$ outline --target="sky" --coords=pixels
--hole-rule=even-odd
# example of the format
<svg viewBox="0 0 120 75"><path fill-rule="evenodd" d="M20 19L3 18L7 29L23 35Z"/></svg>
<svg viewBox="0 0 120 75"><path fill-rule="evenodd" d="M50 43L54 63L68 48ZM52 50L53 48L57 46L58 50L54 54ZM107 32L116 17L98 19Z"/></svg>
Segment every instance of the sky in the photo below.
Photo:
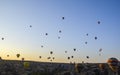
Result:
<svg viewBox="0 0 120 75"><path fill-rule="evenodd" d="M11 60L21 60L21 58L25 58L25 60L37 61L46 62L50 62L52 59L52 62L63 62L67 63L70 62L74 62L81 63L82 61L86 62L97 63L107 62L108 58L113 57L118 58L116 59L120 60L120 10L120 1L118 0L0 0L0 57L2 57L2 59ZM20 54L19 58L16 57L16 54ZM50 54L51 50L54 53ZM50 60L46 58L51 57ZM98 24L98 21L100 21L100 24ZM87 59L86 56L90 56ZM71 57L70 58L68 61L68 57ZM73 55L75 57L71 58ZM94 38L97 37L97 39ZM76 51L73 50L76 49ZM41 56L41 58L38 57ZM47 33L48 35L45 34ZM101 51L99 50L102 49ZM55 59L52 58L54 57Z"/></svg>

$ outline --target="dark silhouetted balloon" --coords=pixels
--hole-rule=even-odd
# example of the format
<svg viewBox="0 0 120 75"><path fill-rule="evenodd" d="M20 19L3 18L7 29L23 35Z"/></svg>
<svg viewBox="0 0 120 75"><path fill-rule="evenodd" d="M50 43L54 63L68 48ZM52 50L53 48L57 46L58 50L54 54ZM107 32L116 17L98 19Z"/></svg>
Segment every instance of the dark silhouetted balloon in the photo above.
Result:
<svg viewBox="0 0 120 75"><path fill-rule="evenodd" d="M87 44L87 42L84 43Z"/></svg>
<svg viewBox="0 0 120 75"><path fill-rule="evenodd" d="M58 38L59 39L60 39L59 35Z"/></svg>
<svg viewBox="0 0 120 75"><path fill-rule="evenodd" d="M98 21L98 24L100 24L100 21Z"/></svg>
<svg viewBox="0 0 120 75"><path fill-rule="evenodd" d="M86 56L87 59L89 59L89 56Z"/></svg>
<svg viewBox="0 0 120 75"><path fill-rule="evenodd" d="M9 57L9 55L6 56Z"/></svg>
<svg viewBox="0 0 120 75"><path fill-rule="evenodd" d="M43 48L43 45L41 45L41 48Z"/></svg>
<svg viewBox="0 0 120 75"><path fill-rule="evenodd" d="M68 57L68 61L70 58L71 57Z"/></svg>
<svg viewBox="0 0 120 75"><path fill-rule="evenodd" d="M74 56L71 56L71 58L74 58Z"/></svg>
<svg viewBox="0 0 120 75"><path fill-rule="evenodd" d="M33 25L28 26L31 28L32 26Z"/></svg>
<svg viewBox="0 0 120 75"><path fill-rule="evenodd" d="M40 59L43 57L39 56Z"/></svg>
<svg viewBox="0 0 120 75"><path fill-rule="evenodd" d="M52 50L51 52L50 50L50 54L53 54Z"/></svg>
<svg viewBox="0 0 120 75"><path fill-rule="evenodd" d="M3 36L1 39L4 40Z"/></svg>
<svg viewBox="0 0 120 75"><path fill-rule="evenodd" d="M52 58L50 57L46 58L48 59Z"/></svg>
<svg viewBox="0 0 120 75"><path fill-rule="evenodd" d="M95 40L97 40L97 37L95 37Z"/></svg>
<svg viewBox="0 0 120 75"><path fill-rule="evenodd" d="M46 37L48 34L49 33L45 33Z"/></svg>
<svg viewBox="0 0 120 75"><path fill-rule="evenodd" d="M55 58L56 57L53 57L53 61Z"/></svg>
<svg viewBox="0 0 120 75"><path fill-rule="evenodd" d="M67 53L67 51L64 52Z"/></svg>
<svg viewBox="0 0 120 75"><path fill-rule="evenodd" d="M22 61L24 61L24 58L22 58Z"/></svg>
<svg viewBox="0 0 120 75"><path fill-rule="evenodd" d="M59 30L59 34L60 33L63 31Z"/></svg>
<svg viewBox="0 0 120 75"><path fill-rule="evenodd" d="M76 51L76 48L72 49L75 51Z"/></svg>
<svg viewBox="0 0 120 75"><path fill-rule="evenodd" d="M100 48L99 51L100 53L102 50L102 48Z"/></svg>
<svg viewBox="0 0 120 75"><path fill-rule="evenodd" d="M20 54L16 54L17 58L21 57L20 56Z"/></svg>
<svg viewBox="0 0 120 75"><path fill-rule="evenodd" d="M66 17L62 17L63 21L65 18Z"/></svg>
<svg viewBox="0 0 120 75"><path fill-rule="evenodd" d="M88 33L85 35L88 36Z"/></svg>

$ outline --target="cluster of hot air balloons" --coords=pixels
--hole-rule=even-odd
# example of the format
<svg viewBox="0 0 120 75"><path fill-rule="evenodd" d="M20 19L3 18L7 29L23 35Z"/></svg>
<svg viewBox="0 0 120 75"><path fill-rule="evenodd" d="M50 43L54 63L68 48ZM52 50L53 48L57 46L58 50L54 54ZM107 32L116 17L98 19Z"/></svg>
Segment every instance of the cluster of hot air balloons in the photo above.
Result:
<svg viewBox="0 0 120 75"><path fill-rule="evenodd" d="M69 60L74 58L74 55L70 55L72 56L68 56L67 59ZM74 53L76 50L76 48L73 48ZM67 53L67 51L64 52ZM71 61L70 62L71 64Z"/></svg>
<svg viewBox="0 0 120 75"><path fill-rule="evenodd" d="M52 57L53 51L50 51L51 56L47 57L48 60L52 61L56 58L54 57Z"/></svg>
<svg viewBox="0 0 120 75"><path fill-rule="evenodd" d="M99 53L100 51L99 56L101 56L102 47L101 49L100 47L99 51ZM93 38L96 40L99 38L96 36ZM100 24L102 22L99 21L96 23ZM88 59L91 57L87 56L85 57ZM85 43L86 44L88 44L87 40ZM87 32L86 36L90 35L88 34Z"/></svg>
<svg viewBox="0 0 120 75"><path fill-rule="evenodd" d="M63 31L59 30L59 34L60 33ZM58 40L59 39L62 37L58 36Z"/></svg>
<svg viewBox="0 0 120 75"><path fill-rule="evenodd" d="M47 59L49 59L51 61L55 59L55 57L47 57ZM67 59L70 60L72 58L74 58L73 54L72 56L68 56ZM101 55L102 48L100 48L99 51L99 55ZM58 30L58 33L61 34L62 32L62 30ZM20 54L16 54L17 58L21 57L20 56ZM48 35L47 31L46 33L44 33L45 36L49 36ZM96 40L99 38L96 36L93 38ZM30 25L29 24L29 28L32 28L34 26ZM53 52L54 51L50 51L51 56L52 56ZM96 22L99 24L102 22L98 21ZM76 51L76 48L73 48L73 51ZM85 57L88 59L91 57L87 56ZM66 17L62 17L62 20L66 19L64 18ZM89 36L88 32L87 34L86 32L86 36ZM62 36L58 36L58 39L62 38L60 37ZM85 44L88 44L87 40L86 42L85 40ZM42 48L45 46L41 45L41 49ZM43 56L39 56L40 60L42 57ZM1 39L4 40L3 36ZM65 51L66 54L68 51ZM9 55L6 56L9 57ZM21 59L24 60L24 58Z"/></svg>

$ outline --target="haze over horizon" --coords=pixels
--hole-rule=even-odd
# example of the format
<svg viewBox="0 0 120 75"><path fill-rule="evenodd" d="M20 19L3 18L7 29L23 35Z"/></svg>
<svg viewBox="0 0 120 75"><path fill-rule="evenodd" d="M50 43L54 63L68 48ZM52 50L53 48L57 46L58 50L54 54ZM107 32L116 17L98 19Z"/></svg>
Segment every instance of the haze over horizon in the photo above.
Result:
<svg viewBox="0 0 120 75"><path fill-rule="evenodd" d="M79 62L81 63L82 61L86 62L90 62L97 63L106 62L108 58L113 57L115 57L120 60L120 28L120 1L118 0L90 0L92 1L86 0L34 0L0 0L0 55L3 59L16 60L21 60L21 58L25 58L25 60L29 60L38 61L48 62L52 59L53 62ZM16 57L16 54L20 54L19 58ZM70 57L69 61L68 57Z"/></svg>

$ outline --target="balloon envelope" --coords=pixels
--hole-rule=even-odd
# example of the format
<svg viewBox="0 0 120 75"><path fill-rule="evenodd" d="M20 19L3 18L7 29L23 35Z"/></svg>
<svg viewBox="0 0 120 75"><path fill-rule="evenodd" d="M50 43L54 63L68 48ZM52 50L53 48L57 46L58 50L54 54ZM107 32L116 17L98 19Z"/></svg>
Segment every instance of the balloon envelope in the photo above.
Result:
<svg viewBox="0 0 120 75"><path fill-rule="evenodd" d="M4 40L4 38L1 39Z"/></svg>
<svg viewBox="0 0 120 75"><path fill-rule="evenodd" d="M74 56L71 56L72 59Z"/></svg>
<svg viewBox="0 0 120 75"><path fill-rule="evenodd" d="M85 35L88 36L88 33Z"/></svg>
<svg viewBox="0 0 120 75"><path fill-rule="evenodd" d="M43 45L41 45L41 48L43 48Z"/></svg>
<svg viewBox="0 0 120 75"><path fill-rule="evenodd" d="M57 38L60 39L60 37Z"/></svg>
<svg viewBox="0 0 120 75"><path fill-rule="evenodd" d="M72 49L75 51L76 51L76 48Z"/></svg>
<svg viewBox="0 0 120 75"><path fill-rule="evenodd" d="M28 26L31 28L32 26L33 25Z"/></svg>
<svg viewBox="0 0 120 75"><path fill-rule="evenodd" d="M95 40L97 40L97 37L95 37Z"/></svg>
<svg viewBox="0 0 120 75"><path fill-rule="evenodd" d="M100 53L102 50L102 48L100 48L99 51Z"/></svg>
<svg viewBox="0 0 120 75"><path fill-rule="evenodd" d="M70 58L71 57L68 57L68 61Z"/></svg>
<svg viewBox="0 0 120 75"><path fill-rule="evenodd" d="M9 55L6 56L9 57Z"/></svg>
<svg viewBox="0 0 120 75"><path fill-rule="evenodd" d="M50 53L51 54L53 54L52 50Z"/></svg>
<svg viewBox="0 0 120 75"><path fill-rule="evenodd" d="M67 51L64 52L67 53Z"/></svg>
<svg viewBox="0 0 120 75"><path fill-rule="evenodd" d="M59 34L60 33L63 31L59 30Z"/></svg>
<svg viewBox="0 0 120 75"><path fill-rule="evenodd" d="M111 57L113 58L109 58L107 62L109 64L113 66L116 66L118 63L119 62L117 58Z"/></svg>
<svg viewBox="0 0 120 75"><path fill-rule="evenodd" d="M18 59L20 56L20 54L15 55L17 56Z"/></svg>
<svg viewBox="0 0 120 75"><path fill-rule="evenodd" d="M63 21L65 18L66 17L62 17Z"/></svg>
<svg viewBox="0 0 120 75"><path fill-rule="evenodd" d="M84 43L87 44L87 42Z"/></svg>
<svg viewBox="0 0 120 75"><path fill-rule="evenodd" d="M100 24L100 21L98 21L98 24Z"/></svg>
<svg viewBox="0 0 120 75"><path fill-rule="evenodd" d="M48 33L45 33L45 35L48 35Z"/></svg>
<svg viewBox="0 0 120 75"><path fill-rule="evenodd" d="M87 59L89 59L89 56L86 56Z"/></svg>
<svg viewBox="0 0 120 75"><path fill-rule="evenodd" d="M40 55L39 58L42 58Z"/></svg>

